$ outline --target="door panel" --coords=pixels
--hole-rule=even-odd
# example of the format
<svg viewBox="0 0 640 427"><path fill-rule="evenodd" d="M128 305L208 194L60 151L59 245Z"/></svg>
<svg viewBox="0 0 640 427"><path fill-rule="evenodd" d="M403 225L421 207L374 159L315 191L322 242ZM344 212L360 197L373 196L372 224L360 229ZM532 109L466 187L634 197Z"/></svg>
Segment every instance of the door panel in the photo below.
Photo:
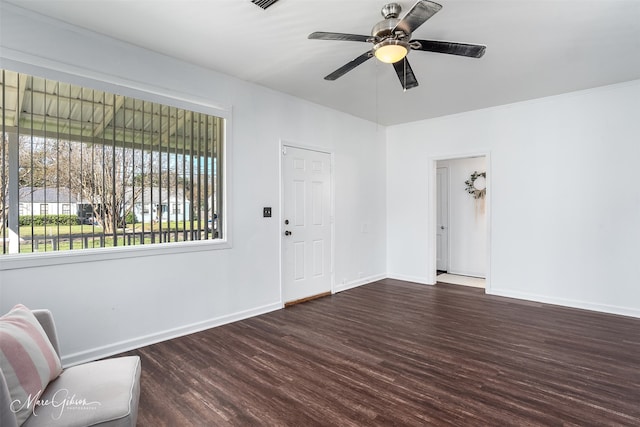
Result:
<svg viewBox="0 0 640 427"><path fill-rule="evenodd" d="M437 228L436 233L436 266L437 270L448 271L449 259L448 260L449 248L449 226L448 222L449 216L449 172L448 167L437 167L436 180L437 192L436 205L436 224Z"/></svg>
<svg viewBox="0 0 640 427"><path fill-rule="evenodd" d="M305 184L304 180L295 180L294 183L294 202L293 200L294 208L294 225L304 227L305 223Z"/></svg>
<svg viewBox="0 0 640 427"><path fill-rule="evenodd" d="M313 276L316 277L321 276L325 274L324 267L324 248L325 242L322 240L317 240L313 242Z"/></svg>
<svg viewBox="0 0 640 427"><path fill-rule="evenodd" d="M283 233L282 237L283 241L283 300L288 303L331 291L331 228L330 219L331 183L330 154L316 151L285 146L283 152Z"/></svg>

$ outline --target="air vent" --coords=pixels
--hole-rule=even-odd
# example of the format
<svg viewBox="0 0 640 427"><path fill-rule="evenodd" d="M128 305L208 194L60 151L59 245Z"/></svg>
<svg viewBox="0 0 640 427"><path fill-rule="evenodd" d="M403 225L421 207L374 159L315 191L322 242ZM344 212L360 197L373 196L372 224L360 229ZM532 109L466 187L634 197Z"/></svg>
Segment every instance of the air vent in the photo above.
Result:
<svg viewBox="0 0 640 427"><path fill-rule="evenodd" d="M278 1L279 0L251 0L252 2L253 3L260 7L264 9L266 9Z"/></svg>

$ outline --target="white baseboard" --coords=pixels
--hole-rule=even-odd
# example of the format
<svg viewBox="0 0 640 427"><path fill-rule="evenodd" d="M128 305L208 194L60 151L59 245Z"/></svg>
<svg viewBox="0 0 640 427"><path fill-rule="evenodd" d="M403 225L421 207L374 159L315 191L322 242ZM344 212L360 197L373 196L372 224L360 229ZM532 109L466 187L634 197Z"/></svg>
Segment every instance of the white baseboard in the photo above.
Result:
<svg viewBox="0 0 640 427"><path fill-rule="evenodd" d="M387 278L386 274L378 274L380 275L375 275L364 278L357 279L357 280L342 284L334 286L333 293L336 293L361 286L370 283L381 280Z"/></svg>
<svg viewBox="0 0 640 427"><path fill-rule="evenodd" d="M107 357L160 342L212 328L278 310L282 308L282 304L279 302L207 320L136 338L63 356L62 363L65 368L71 366Z"/></svg>
<svg viewBox="0 0 640 427"><path fill-rule="evenodd" d="M387 274L386 278L404 281L410 282L427 285L434 285L435 283L431 281L431 280L424 277L417 277L404 275L392 274Z"/></svg>
<svg viewBox="0 0 640 427"><path fill-rule="evenodd" d="M640 310L632 308L603 304L594 303L583 301L560 298L522 292L497 289L486 289L487 294L518 299L543 303L556 305L573 308L582 309L618 315L640 318Z"/></svg>

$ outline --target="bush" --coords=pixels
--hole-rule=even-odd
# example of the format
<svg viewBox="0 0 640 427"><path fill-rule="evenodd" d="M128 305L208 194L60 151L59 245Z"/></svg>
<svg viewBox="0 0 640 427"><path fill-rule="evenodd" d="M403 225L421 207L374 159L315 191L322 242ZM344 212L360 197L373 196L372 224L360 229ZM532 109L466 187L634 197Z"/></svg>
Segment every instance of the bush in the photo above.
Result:
<svg viewBox="0 0 640 427"><path fill-rule="evenodd" d="M32 216L19 216L19 226L41 226L48 225L46 226L57 225L64 225L68 226L73 225L80 225L80 220L77 215L36 215Z"/></svg>
<svg viewBox="0 0 640 427"><path fill-rule="evenodd" d="M125 223L128 224L135 224L139 222L134 212L130 212L126 215L125 219Z"/></svg>

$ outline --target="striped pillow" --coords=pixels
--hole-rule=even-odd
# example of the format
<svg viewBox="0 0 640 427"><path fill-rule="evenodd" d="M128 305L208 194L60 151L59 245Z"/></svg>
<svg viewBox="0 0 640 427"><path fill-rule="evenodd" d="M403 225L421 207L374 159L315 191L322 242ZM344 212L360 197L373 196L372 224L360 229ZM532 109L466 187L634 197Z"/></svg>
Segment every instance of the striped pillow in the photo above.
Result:
<svg viewBox="0 0 640 427"><path fill-rule="evenodd" d="M11 410L15 413L18 425L22 424L30 415L38 398L50 381L56 378L62 371L61 362L51 343L41 325L29 309L19 303L10 312L0 318L0 368L5 378L8 387L11 400Z"/></svg>

